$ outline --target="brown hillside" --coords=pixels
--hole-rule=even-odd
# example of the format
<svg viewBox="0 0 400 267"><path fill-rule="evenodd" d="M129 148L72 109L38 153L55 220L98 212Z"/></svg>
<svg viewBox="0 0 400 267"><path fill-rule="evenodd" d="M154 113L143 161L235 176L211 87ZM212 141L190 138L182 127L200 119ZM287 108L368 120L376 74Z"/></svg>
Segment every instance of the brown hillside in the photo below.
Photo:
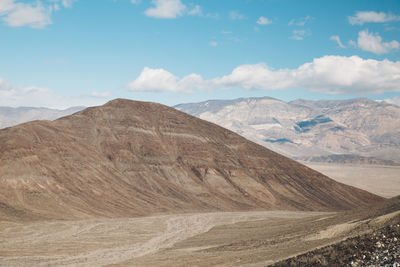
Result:
<svg viewBox="0 0 400 267"><path fill-rule="evenodd" d="M159 104L118 99L99 107L93 107L55 121L36 121L0 130L0 217L71 219L75 218L140 216L162 213L176 213L202 211L222 211L268 209L303 210L342 210L374 203L382 199L368 192L338 183L315 171L252 142L228 130L173 109Z"/></svg>

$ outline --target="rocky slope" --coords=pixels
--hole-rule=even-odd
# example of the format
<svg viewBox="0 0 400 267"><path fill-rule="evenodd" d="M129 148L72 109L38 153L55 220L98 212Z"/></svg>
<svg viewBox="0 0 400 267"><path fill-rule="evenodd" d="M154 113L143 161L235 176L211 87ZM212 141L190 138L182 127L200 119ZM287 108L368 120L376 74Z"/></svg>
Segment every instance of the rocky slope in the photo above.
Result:
<svg viewBox="0 0 400 267"><path fill-rule="evenodd" d="M317 249L308 252L276 263L270 266L278 267L289 266L380 266L400 266L400 196L391 199L369 210L361 211L357 222L364 222L363 227L357 228L349 233L350 237L342 241ZM358 215L356 211L355 216Z"/></svg>
<svg viewBox="0 0 400 267"><path fill-rule="evenodd" d="M63 110L45 108L23 107L14 108L12 107L0 107L0 129L12 126L30 121L37 120L53 120L65 116L69 115L84 109L84 107L73 107Z"/></svg>
<svg viewBox="0 0 400 267"><path fill-rule="evenodd" d="M175 107L180 110L220 125L240 134L253 141L292 158L304 160L312 157L325 156L335 154L348 155L361 158L369 158L371 162L378 162L382 160L392 160L398 165L400 161L400 107L390 104L362 98L358 99L323 101L316 101L298 100L287 103L273 98L263 97L265 98L247 98L232 100L214 100L198 103L182 104Z"/></svg>
<svg viewBox="0 0 400 267"><path fill-rule="evenodd" d="M54 121L36 121L0 130L0 217L7 218L29 219L52 218L60 219L106 217L121 217L140 216L163 213L176 213L202 211L223 211L273 209L290 210L340 210L377 203L381 198L368 192L338 183L309 168L247 140L237 134L213 124L188 115L175 109L158 104L118 99L99 107L93 107Z"/></svg>
<svg viewBox="0 0 400 267"><path fill-rule="evenodd" d="M391 224L381 229L377 230L372 233L354 237L333 245L327 246L323 248L308 252L293 258L282 261L271 266L277 267L296 266L368 266L400 266L400 216L396 222L398 223Z"/></svg>

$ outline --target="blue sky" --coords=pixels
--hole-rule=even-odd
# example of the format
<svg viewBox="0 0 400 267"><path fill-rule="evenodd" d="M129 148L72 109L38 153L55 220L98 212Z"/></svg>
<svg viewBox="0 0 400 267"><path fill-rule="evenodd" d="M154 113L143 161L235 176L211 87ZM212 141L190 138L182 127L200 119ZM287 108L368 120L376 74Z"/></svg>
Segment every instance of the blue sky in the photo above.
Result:
<svg viewBox="0 0 400 267"><path fill-rule="evenodd" d="M353 97L368 97L400 104L400 0L363 1L293 0L220 0L216 1L156 0L152 1L142 0L42 0L36 1L0 0L0 106L41 106L61 108L77 105L96 105L118 97L158 102L170 105L186 102L195 102L211 99L225 99L256 96L270 96L287 101L298 98L311 99L341 99Z"/></svg>

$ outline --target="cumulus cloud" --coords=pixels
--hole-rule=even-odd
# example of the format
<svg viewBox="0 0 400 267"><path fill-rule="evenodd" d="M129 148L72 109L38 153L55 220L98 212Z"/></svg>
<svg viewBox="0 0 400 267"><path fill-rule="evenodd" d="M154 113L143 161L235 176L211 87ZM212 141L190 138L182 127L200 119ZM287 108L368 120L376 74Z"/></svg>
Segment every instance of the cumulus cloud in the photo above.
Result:
<svg viewBox="0 0 400 267"><path fill-rule="evenodd" d="M395 15L391 14L387 14L383 12L367 11L359 11L353 16L349 16L348 19L349 23L353 25L362 25L365 23L382 23L394 21L400 21L400 16Z"/></svg>
<svg viewBox="0 0 400 267"><path fill-rule="evenodd" d="M331 35L330 40L336 41L339 47L344 48L346 48L342 43L339 36L335 35L336 36L332 36Z"/></svg>
<svg viewBox="0 0 400 267"><path fill-rule="evenodd" d="M241 88L248 90L270 90L293 89L306 89L311 91L332 94L379 94L385 92L400 92L400 62L393 62L385 59L381 61L369 59L363 59L357 56L348 57L338 56L325 56L320 58L316 58L311 62L306 63L295 69L273 69L265 64L241 65L234 69L230 74L208 80L204 80L199 74L191 74L185 77L180 78L163 69L151 69L146 67L136 80L127 85L128 89L135 91L148 91L157 92L161 91L178 92L191 92L194 90L203 90Z"/></svg>
<svg viewBox="0 0 400 267"><path fill-rule="evenodd" d="M14 1L14 0L4 0L0 1L0 15L2 15L8 12L13 9L14 9L15 6Z"/></svg>
<svg viewBox="0 0 400 267"><path fill-rule="evenodd" d="M17 107L21 106L38 107L43 107L63 109L73 106L90 106L102 104L106 101L103 99L109 97L104 94L100 93L88 95L72 96L61 96L54 91L48 88L35 86L31 86L21 87L11 83L0 77L0 106L4 106Z"/></svg>
<svg viewBox="0 0 400 267"><path fill-rule="evenodd" d="M132 91L142 91L159 92L163 91L176 92L182 92L187 93L192 92L193 89L198 89L204 87L204 82L200 75L194 74L189 75L181 79L169 72L163 69L153 69L145 67L137 79L127 85L127 88Z"/></svg>
<svg viewBox="0 0 400 267"><path fill-rule="evenodd" d="M60 5L65 8L70 8L74 2L78 0L51 0L51 5L45 5L40 1L33 1L30 3L23 2L19 2L15 0L0 0L0 17L8 26L15 27L27 26L33 28L43 28L48 25L52 23L51 14L55 11L60 10Z"/></svg>
<svg viewBox="0 0 400 267"><path fill-rule="evenodd" d="M377 54L381 54L388 53L392 50L399 49L400 45L398 41L394 40L390 42L383 42L382 37L377 33L369 33L368 30L364 30L359 32L357 43L358 47L365 51L368 51Z"/></svg>
<svg viewBox="0 0 400 267"><path fill-rule="evenodd" d="M5 2L0 5L0 15L2 15L2 20L7 23L7 25L14 27L24 26L28 26L34 28L43 28L47 25L52 23L50 17L52 9L44 6L40 1L33 3L16 3L15 1L5 0Z"/></svg>
<svg viewBox="0 0 400 267"><path fill-rule="evenodd" d="M267 25L272 23L272 20L269 19L265 17L262 16L261 15L257 21L257 24L262 25Z"/></svg>
<svg viewBox="0 0 400 267"><path fill-rule="evenodd" d="M150 17L167 19L176 18L183 15L186 9L186 6L180 1L182 0L153 0L152 3L155 6L150 8L145 11L145 14Z"/></svg>

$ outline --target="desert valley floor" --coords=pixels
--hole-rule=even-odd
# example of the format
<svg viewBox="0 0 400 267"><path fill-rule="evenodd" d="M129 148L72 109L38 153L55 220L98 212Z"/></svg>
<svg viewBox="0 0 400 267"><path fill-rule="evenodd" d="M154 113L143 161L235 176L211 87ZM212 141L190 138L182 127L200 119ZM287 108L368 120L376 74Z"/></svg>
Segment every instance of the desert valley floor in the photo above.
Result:
<svg viewBox="0 0 400 267"><path fill-rule="evenodd" d="M258 211L254 212L220 212L154 216L133 218L80 220L76 221L0 222L0 266L57 266L61 265L74 266L224 266L264 266L309 250L339 241L350 235L358 234L367 220L357 222L357 215L347 215L341 218L334 213L314 212ZM363 188L383 196L392 197L400 190L398 179L400 175L400 167L366 166L320 165L313 167L341 182L347 182L355 186L365 184L370 187ZM389 210L386 215L373 219L383 225L385 221L399 215L398 211Z"/></svg>
<svg viewBox="0 0 400 267"><path fill-rule="evenodd" d="M339 164L317 163L303 163L311 168L318 171L339 182L354 186L384 197L387 198L393 197L399 195L400 189L400 166L386 166L364 165Z"/></svg>
<svg viewBox="0 0 400 267"><path fill-rule="evenodd" d="M373 226L383 226L387 221L399 216L399 211L388 210L385 214L368 218L369 214L339 214L331 213L274 211L258 212L234 212L152 216L140 218L37 222L25 223L1 222L0 266L174 266L265 266L279 260L305 252L312 249L334 243L351 236L366 232Z"/></svg>

